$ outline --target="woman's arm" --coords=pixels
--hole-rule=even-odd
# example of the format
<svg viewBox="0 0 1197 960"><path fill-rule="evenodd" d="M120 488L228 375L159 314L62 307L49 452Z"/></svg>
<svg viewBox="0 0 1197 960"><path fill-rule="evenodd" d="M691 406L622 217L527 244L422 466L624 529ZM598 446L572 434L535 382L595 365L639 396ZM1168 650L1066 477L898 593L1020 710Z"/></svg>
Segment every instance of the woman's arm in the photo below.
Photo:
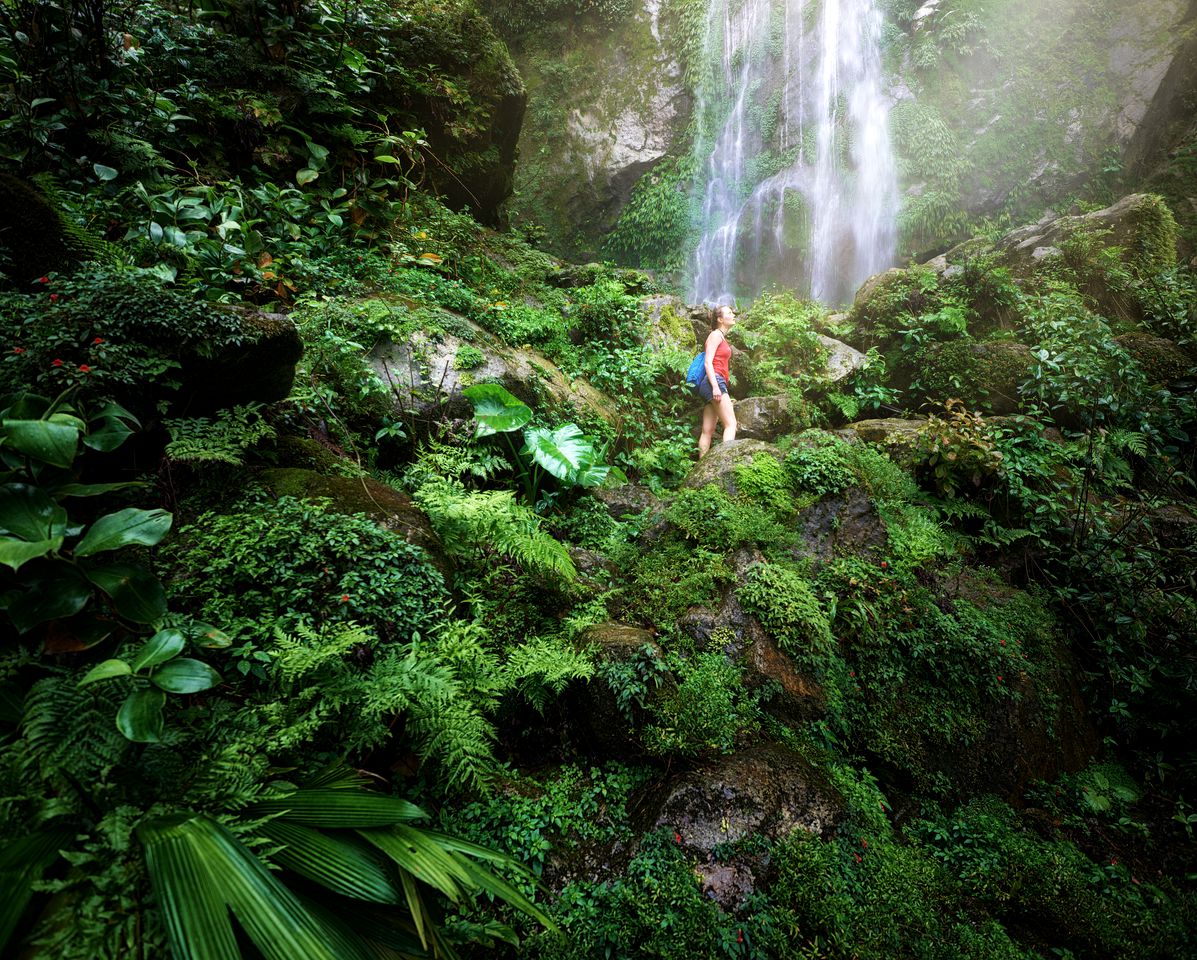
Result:
<svg viewBox="0 0 1197 960"><path fill-rule="evenodd" d="M704 348L705 352L705 366L706 374L712 390L712 399L717 402L722 395L718 384L717 377L713 367L713 360L716 350L721 343L722 333L718 330L712 330L706 340Z"/></svg>

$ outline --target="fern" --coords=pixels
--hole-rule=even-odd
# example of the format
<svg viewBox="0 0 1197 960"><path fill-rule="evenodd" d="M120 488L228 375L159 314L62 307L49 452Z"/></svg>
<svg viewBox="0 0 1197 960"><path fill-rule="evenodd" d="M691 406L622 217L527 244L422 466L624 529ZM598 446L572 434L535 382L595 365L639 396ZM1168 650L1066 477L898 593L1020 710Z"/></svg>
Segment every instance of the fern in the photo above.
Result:
<svg viewBox="0 0 1197 960"><path fill-rule="evenodd" d="M477 561L491 554L496 554L539 576L568 583L576 579L576 570L566 547L543 530L538 517L532 509L516 502L511 491L469 492L459 483L449 480L436 480L424 484L415 492L415 499L427 515L448 551L456 556Z"/></svg>
<svg viewBox="0 0 1197 960"><path fill-rule="evenodd" d="M591 657L556 638L536 637L513 649L503 670L508 680L538 712L543 713L549 704L561 694L569 683L575 680L588 680L595 674L595 666Z"/></svg>
<svg viewBox="0 0 1197 960"><path fill-rule="evenodd" d="M204 418L177 418L163 421L171 438L165 449L166 456L175 461L197 463L223 463L235 466L243 465L243 453L263 442L277 436L274 430L261 415L262 404L254 403L219 411L215 420Z"/></svg>
<svg viewBox="0 0 1197 960"><path fill-rule="evenodd" d="M113 719L127 691L119 684L95 684L80 688L70 677L62 676L43 679L31 688L25 699L23 727L27 765L46 782L59 782L62 775L96 792L106 786L111 770L127 758L132 746L116 728Z"/></svg>

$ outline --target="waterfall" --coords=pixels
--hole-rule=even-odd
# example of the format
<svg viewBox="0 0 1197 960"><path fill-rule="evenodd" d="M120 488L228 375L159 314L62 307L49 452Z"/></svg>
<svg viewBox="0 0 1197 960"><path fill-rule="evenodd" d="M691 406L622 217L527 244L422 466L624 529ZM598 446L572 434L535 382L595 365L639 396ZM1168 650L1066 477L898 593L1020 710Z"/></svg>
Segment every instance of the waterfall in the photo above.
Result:
<svg viewBox="0 0 1197 960"><path fill-rule="evenodd" d="M888 132L889 101L883 91L879 40L882 19L873 0L711 0L705 39L705 67L698 89L696 155L700 175L695 197L700 238L692 263L690 299L722 302L752 297L774 283L835 306L845 303L865 278L893 264L897 206L896 169Z"/></svg>

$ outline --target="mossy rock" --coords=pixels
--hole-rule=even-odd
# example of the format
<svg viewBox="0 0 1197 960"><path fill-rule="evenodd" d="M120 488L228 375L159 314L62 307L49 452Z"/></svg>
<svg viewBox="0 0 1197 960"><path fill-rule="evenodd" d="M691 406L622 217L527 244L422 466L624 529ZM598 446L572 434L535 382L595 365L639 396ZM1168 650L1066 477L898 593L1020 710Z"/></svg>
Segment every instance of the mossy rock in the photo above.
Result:
<svg viewBox="0 0 1197 960"><path fill-rule="evenodd" d="M324 475L313 470L300 467L278 467L261 470L259 480L277 497L289 496L301 499L329 499L331 511L343 514L366 514L385 529L402 536L407 542L424 549L432 562L447 580L452 569L442 546L426 516L418 509L407 495L368 477L350 478Z"/></svg>
<svg viewBox="0 0 1197 960"><path fill-rule="evenodd" d="M904 325L903 316L931 312L943 305L938 289L938 279L934 270L924 265L906 269L892 268L865 281L859 289L849 312L849 317L854 328L867 346L887 344Z"/></svg>
<svg viewBox="0 0 1197 960"><path fill-rule="evenodd" d="M938 405L951 398L959 398L971 409L979 409L1000 415L1012 414L1019 409L1019 388L1030 376L1033 360L1030 348L1025 344L1009 340L1000 340L979 342L959 340L932 345L921 354L918 362L921 391L920 399Z"/></svg>
<svg viewBox="0 0 1197 960"><path fill-rule="evenodd" d="M750 465L758 454L766 454L779 461L783 459L781 452L774 445L758 440L736 440L733 444L714 443L708 453L695 464L684 483L685 488L700 489L713 483L733 498L739 494L737 483L737 468Z"/></svg>
<svg viewBox="0 0 1197 960"><path fill-rule="evenodd" d="M286 315L264 312L248 307L227 307L239 316L245 335L241 343L227 347L212 357L183 356L184 382L180 392L180 403L191 415L253 402L273 403L284 399L290 394L297 364L303 355L303 344L295 324Z"/></svg>
<svg viewBox="0 0 1197 960"><path fill-rule="evenodd" d="M832 432L835 436L851 441L861 440L881 446L894 461L904 466L909 466L913 458L919 435L928 422L924 419L878 418L858 421Z"/></svg>
<svg viewBox="0 0 1197 960"><path fill-rule="evenodd" d="M1191 377L1197 367L1197 357L1172 341L1142 331L1123 334L1114 339L1137 361L1152 384L1165 386Z"/></svg>
<svg viewBox="0 0 1197 960"><path fill-rule="evenodd" d="M0 173L0 210L5 210L4 223L0 230L0 283L25 292L38 278L53 272L70 272L79 261L111 259L107 245L86 233L33 184L7 173Z"/></svg>

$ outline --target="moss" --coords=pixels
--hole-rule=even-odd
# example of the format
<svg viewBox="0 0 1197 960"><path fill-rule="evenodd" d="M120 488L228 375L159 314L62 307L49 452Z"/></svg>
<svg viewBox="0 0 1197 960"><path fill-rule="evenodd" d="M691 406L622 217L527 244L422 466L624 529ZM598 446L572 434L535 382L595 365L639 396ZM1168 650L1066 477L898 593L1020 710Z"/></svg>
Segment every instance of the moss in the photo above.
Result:
<svg viewBox="0 0 1197 960"><path fill-rule="evenodd" d="M980 342L958 340L934 345L920 354L918 365L921 398L930 403L941 403L951 398L959 398L971 409L983 409L1000 413L1009 413L1018 408L1018 388L1030 375L1032 360L1030 349L1024 344L1010 340Z"/></svg>
<svg viewBox="0 0 1197 960"><path fill-rule="evenodd" d="M45 194L31 183L6 173L0 173L0 208L5 211L6 222L0 237L0 279L6 276L16 289L27 290L29 284L46 274L69 272L77 261L113 259L107 245L88 234L65 213L60 204L52 203Z"/></svg>
<svg viewBox="0 0 1197 960"><path fill-rule="evenodd" d="M856 331L870 345L885 345L891 342L909 317L931 312L944 305L945 299L940 291L938 278L931 268L921 265L905 269L892 269L869 280L859 290L848 315Z"/></svg>
<svg viewBox="0 0 1197 960"><path fill-rule="evenodd" d="M1176 265L1176 254L1179 229L1176 219L1165 200L1157 194L1144 194L1133 210L1130 219L1136 229L1136 238L1132 264L1144 275L1164 271Z"/></svg>
<svg viewBox="0 0 1197 960"><path fill-rule="evenodd" d="M1114 338L1141 367L1151 384L1167 385L1186 378L1193 373L1197 360L1190 354L1171 341L1157 337L1145 332L1132 332Z"/></svg>

